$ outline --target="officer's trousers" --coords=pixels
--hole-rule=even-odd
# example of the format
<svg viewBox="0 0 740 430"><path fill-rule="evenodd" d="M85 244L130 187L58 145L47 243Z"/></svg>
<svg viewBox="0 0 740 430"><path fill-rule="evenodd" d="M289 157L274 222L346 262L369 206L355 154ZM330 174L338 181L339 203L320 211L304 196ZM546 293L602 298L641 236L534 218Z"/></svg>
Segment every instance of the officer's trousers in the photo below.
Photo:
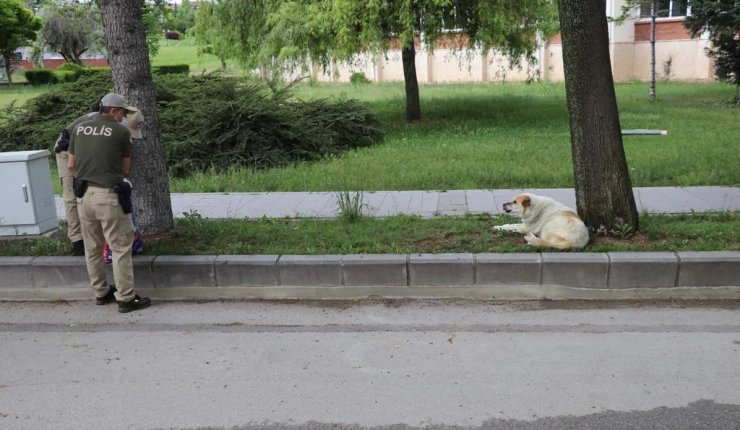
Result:
<svg viewBox="0 0 740 430"><path fill-rule="evenodd" d="M63 197L65 212L65 216L68 228L67 235L71 242L75 242L83 239L77 207L77 201L73 191L73 178L67 167L68 152L62 151L56 154L56 161L63 192Z"/></svg>
<svg viewBox="0 0 740 430"><path fill-rule="evenodd" d="M103 259L103 246L107 242L112 252L112 264L114 280L117 289L116 300L127 302L134 298L134 280L132 260L133 226L130 215L124 214L119 204L117 195L112 188L102 188L89 186L83 198L77 200L80 219L85 246L85 254L87 269L92 287L97 297L102 297L109 291L106 276L105 263Z"/></svg>

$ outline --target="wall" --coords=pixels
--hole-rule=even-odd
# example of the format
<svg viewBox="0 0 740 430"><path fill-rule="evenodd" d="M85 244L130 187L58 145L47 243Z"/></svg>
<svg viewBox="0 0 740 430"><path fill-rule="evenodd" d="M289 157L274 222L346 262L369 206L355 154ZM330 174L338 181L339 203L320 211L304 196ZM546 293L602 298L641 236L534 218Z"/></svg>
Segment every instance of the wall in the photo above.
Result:
<svg viewBox="0 0 740 430"><path fill-rule="evenodd" d="M108 67L109 65L107 59L82 59L83 65L90 67ZM54 69L59 67L64 64L64 59L44 59L43 62L45 68ZM34 67L33 63L28 60L23 60L19 62L21 68L25 70L33 69Z"/></svg>

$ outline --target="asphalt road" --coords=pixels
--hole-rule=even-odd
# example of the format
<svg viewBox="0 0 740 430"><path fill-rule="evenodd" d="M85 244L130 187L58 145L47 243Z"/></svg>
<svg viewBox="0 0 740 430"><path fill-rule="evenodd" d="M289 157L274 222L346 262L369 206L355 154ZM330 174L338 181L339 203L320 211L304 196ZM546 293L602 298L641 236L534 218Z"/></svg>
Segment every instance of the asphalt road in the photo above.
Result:
<svg viewBox="0 0 740 430"><path fill-rule="evenodd" d="M289 429L358 428L625 429L740 429L740 305L736 303L580 303L534 302L501 304L478 301L257 302L159 303L139 312L119 315L114 306L96 306L90 302L32 303L0 303L0 429Z"/></svg>

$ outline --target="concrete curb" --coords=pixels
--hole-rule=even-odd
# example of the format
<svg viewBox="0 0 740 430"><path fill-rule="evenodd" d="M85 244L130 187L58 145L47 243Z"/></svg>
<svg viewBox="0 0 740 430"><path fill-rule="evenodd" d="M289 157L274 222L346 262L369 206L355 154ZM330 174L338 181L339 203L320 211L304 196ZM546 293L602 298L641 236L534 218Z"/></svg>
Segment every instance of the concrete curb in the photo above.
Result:
<svg viewBox="0 0 740 430"><path fill-rule="evenodd" d="M295 299L304 298L423 297L454 297L512 299L600 299L695 298L740 299L740 252L656 252L421 254L302 255L136 256L134 262L137 291L155 298L195 300L215 299L278 298ZM91 297L85 263L83 257L1 257L0 262L0 300L32 300L87 299Z"/></svg>

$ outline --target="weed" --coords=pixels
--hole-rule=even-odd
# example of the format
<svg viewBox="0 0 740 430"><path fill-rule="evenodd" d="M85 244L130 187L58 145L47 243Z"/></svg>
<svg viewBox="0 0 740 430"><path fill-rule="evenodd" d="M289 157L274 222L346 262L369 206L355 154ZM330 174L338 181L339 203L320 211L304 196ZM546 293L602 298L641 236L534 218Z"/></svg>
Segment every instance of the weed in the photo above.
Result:
<svg viewBox="0 0 740 430"><path fill-rule="evenodd" d="M633 237L636 233L633 227L629 224L625 222L623 218L617 217L610 232L612 235L620 239L624 239Z"/></svg>
<svg viewBox="0 0 740 430"><path fill-rule="evenodd" d="M364 204L363 199L364 195L363 192L358 192L342 191L336 193L338 207L339 213L338 218L350 223L355 223L360 221L364 218L363 209Z"/></svg>
<svg viewBox="0 0 740 430"><path fill-rule="evenodd" d="M191 208L188 212L183 212L182 215L183 224L187 226L192 229L196 229L200 228L204 226L205 220L201 214L198 211Z"/></svg>

